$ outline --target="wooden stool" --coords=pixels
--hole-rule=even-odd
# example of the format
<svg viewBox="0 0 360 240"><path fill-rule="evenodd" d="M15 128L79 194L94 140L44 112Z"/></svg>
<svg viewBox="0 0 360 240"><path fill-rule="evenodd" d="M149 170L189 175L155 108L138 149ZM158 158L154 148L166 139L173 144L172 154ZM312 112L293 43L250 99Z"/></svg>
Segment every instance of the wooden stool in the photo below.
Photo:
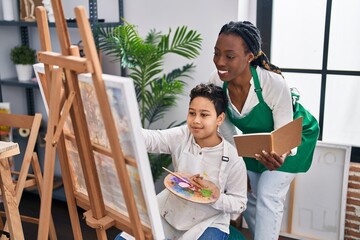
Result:
<svg viewBox="0 0 360 240"><path fill-rule="evenodd" d="M11 171L9 165L8 159L1 159L1 166L5 173L1 172L1 178L4 178L1 190L2 196L10 198L6 195L6 191L14 191L14 198L10 201L4 199L5 214L0 212L1 216L6 216L6 223L3 227L3 232L9 231L11 235L13 222L11 218L16 218L13 216L8 217L7 207L12 207L17 209L14 213L23 221L38 224L39 222L38 218L19 215L18 206L20 203L21 197L24 189L32 187L36 187L39 192L40 197L41 196L42 186L42 174L37 155L34 151L41 123L42 115L38 113L34 115L25 115L0 113L0 126L8 126L12 128L21 128L30 129L30 134L27 141L26 149L25 149L20 171ZM54 219L50 218L49 236L51 240L57 239L53 220ZM23 231L16 226L14 234L21 233L23 236ZM32 167L33 173L29 174L30 164ZM12 239L24 239L24 237L20 238L11 236ZM0 218L0 227L2 226L2 222ZM21 220L19 224L21 228ZM5 206L10 204L12 206Z"/></svg>

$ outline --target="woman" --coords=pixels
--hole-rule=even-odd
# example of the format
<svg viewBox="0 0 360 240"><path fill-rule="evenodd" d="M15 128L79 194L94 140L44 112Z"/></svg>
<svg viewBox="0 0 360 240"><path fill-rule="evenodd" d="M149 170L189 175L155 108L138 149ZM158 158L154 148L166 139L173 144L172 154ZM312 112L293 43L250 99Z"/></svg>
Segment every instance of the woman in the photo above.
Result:
<svg viewBox="0 0 360 240"><path fill-rule="evenodd" d="M250 22L230 22L224 25L220 31L215 47L213 60L217 69L211 77L210 82L223 87L227 94L229 101L227 112L227 123L223 124L220 130L223 136L233 143L233 135L237 134L236 128L245 133L269 132L280 127L293 120L293 110L291 92L279 69L268 61L267 57L261 50L261 39L259 30ZM250 230L253 234L255 240L265 240L278 239L282 220L285 199L290 185L297 172L306 172L311 164L312 155L314 148L314 143L308 148L301 147L301 151L306 151L311 157L303 158L299 147L281 156L274 152L263 152L254 156L254 158L244 158L248 172L251 189L248 194L248 204L244 216ZM316 142L317 132L314 136Z"/></svg>
<svg viewBox="0 0 360 240"><path fill-rule="evenodd" d="M201 175L205 179L211 181L219 187L220 193L219 199L213 203L209 204L194 203L180 198L171 193L166 188L157 196L163 223L166 239L190 239L213 240L227 239L229 234L230 214L241 214L245 208L247 199L246 192L247 181L245 165L241 157L237 155L236 149L219 135L218 128L224 121L227 104L227 99L221 87L210 84L200 84L191 90L187 119L187 125L164 130L153 130L143 129L142 133L148 151L154 153L167 153L172 155L172 161L175 171L197 176Z"/></svg>

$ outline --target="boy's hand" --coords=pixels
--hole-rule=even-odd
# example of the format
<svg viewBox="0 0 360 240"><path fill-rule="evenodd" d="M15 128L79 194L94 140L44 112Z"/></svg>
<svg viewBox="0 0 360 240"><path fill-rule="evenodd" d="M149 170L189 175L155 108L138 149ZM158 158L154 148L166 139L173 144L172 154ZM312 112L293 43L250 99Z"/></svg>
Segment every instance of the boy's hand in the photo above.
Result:
<svg viewBox="0 0 360 240"><path fill-rule="evenodd" d="M203 177L199 174L197 174L190 177L190 179L191 183L197 187L202 188L200 189L205 188L207 187L207 186L203 180Z"/></svg>

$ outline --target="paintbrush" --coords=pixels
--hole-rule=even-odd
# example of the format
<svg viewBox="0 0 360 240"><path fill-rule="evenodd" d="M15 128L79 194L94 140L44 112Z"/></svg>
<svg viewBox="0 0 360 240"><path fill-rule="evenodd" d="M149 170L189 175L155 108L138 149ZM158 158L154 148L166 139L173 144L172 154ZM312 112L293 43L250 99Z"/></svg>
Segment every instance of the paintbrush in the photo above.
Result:
<svg viewBox="0 0 360 240"><path fill-rule="evenodd" d="M184 182L188 184L193 187L196 187L201 189L203 187L200 184L191 182L188 180L184 178L178 174L164 167L161 167L165 170L174 176L178 178Z"/></svg>
<svg viewBox="0 0 360 240"><path fill-rule="evenodd" d="M178 174L174 172L173 172L170 170L164 167L162 167L162 168L174 176L178 178L186 183L187 183L192 186L194 185L188 180L184 178Z"/></svg>

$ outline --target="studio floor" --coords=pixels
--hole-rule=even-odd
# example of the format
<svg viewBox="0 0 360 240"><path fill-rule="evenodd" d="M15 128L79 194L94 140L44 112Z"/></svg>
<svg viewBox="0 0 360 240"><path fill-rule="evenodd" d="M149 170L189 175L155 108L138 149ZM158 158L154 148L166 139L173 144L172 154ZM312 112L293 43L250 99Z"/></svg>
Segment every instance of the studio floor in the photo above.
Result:
<svg viewBox="0 0 360 240"><path fill-rule="evenodd" d="M74 239L72 232L70 220L68 212L67 203L61 200L53 199L52 202L52 215L54 222L56 230L57 238L59 240L69 240ZM34 193L24 191L20 204L19 209L21 215L29 216L37 218L39 217L40 207L40 202L39 195ZM80 208L78 208L79 221L80 221L83 237L83 239L90 240L97 239L95 230L87 226L84 219L82 219L83 213L84 211ZM24 234L26 240L36 240L37 238L38 225L30 223L22 222ZM107 231L108 240L113 240L120 231L116 228L112 228ZM3 204L0 204L0 208L3 212Z"/></svg>
<svg viewBox="0 0 360 240"><path fill-rule="evenodd" d="M53 199L52 202L52 214L55 225L58 240L69 240L74 239L72 233L71 225L66 202L61 200ZM20 212L23 215L37 218L39 216L40 208L40 202L39 195L34 193L25 191L23 194L22 199L19 206ZM90 240L97 240L95 230L87 226L84 219L82 219L83 213L84 211L78 207L79 219L82 229L83 239ZM36 240L37 238L38 225L30 223L23 222L22 224L25 238L27 240ZM110 228L107 232L108 239L111 240L115 238L119 234L119 230L115 228ZM248 240L252 240L251 235L248 230L243 228L238 228ZM280 237L279 240L295 240L292 238L284 237ZM0 210L3 211L3 206L4 205L0 204ZM5 221L4 217L2 221Z"/></svg>

